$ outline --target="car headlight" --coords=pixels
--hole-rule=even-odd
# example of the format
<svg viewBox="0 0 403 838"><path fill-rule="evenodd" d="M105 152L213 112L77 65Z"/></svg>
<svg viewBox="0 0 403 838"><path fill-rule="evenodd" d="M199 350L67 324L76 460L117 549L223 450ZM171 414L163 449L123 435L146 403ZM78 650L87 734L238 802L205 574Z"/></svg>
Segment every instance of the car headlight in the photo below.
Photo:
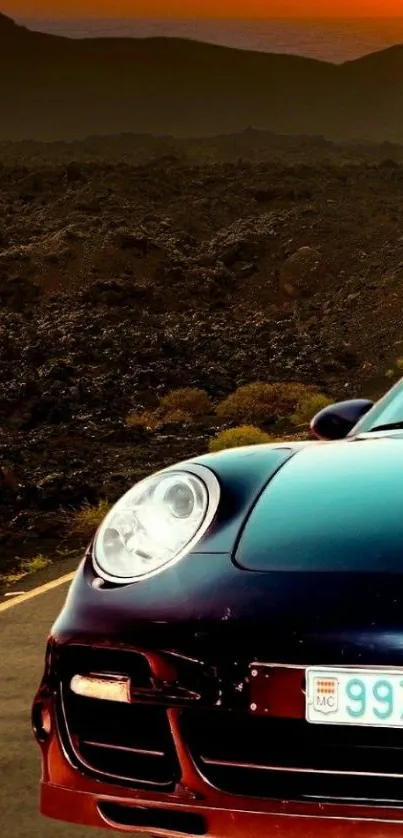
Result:
<svg viewBox="0 0 403 838"><path fill-rule="evenodd" d="M96 572L105 580L117 583L133 582L154 575L183 557L202 537L212 522L219 504L220 490L218 480L210 470L202 466L192 465L192 472L181 468L164 470L142 481L130 489L115 505L102 522L95 539L93 560Z"/></svg>

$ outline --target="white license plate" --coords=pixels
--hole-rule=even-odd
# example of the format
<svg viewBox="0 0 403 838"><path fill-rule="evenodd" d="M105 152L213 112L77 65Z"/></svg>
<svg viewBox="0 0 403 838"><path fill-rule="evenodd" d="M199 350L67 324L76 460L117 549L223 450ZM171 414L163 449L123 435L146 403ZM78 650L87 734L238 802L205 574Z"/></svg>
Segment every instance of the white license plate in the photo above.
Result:
<svg viewBox="0 0 403 838"><path fill-rule="evenodd" d="M403 668L394 670L380 669L358 669L309 667L306 671L306 718L308 722L327 724L359 725L383 727L403 727Z"/></svg>

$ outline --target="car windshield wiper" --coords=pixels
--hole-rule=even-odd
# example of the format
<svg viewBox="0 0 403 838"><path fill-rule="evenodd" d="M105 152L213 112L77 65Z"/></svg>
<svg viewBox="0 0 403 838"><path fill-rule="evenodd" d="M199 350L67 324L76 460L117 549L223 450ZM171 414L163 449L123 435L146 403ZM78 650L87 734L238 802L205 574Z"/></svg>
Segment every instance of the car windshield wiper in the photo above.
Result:
<svg viewBox="0 0 403 838"><path fill-rule="evenodd" d="M402 420L392 423L388 423L376 426L375 425L372 429L371 427L368 432L374 432L388 430L399 429L403 429L403 420Z"/></svg>

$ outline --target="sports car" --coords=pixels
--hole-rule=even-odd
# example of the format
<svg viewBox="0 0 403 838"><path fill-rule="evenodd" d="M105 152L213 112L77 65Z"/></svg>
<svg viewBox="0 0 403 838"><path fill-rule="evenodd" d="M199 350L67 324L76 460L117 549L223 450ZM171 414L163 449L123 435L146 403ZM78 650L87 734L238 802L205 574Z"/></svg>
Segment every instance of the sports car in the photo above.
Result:
<svg viewBox="0 0 403 838"><path fill-rule="evenodd" d="M39 808L45 816L70 822L156 836L207 836L211 838L324 838L380 838L403 835L403 379L376 403L363 399L341 402L325 408L311 420L312 440L243 447L193 458L152 475L129 489L107 514L81 562L48 640L43 678L33 702L32 725L43 756Z"/></svg>

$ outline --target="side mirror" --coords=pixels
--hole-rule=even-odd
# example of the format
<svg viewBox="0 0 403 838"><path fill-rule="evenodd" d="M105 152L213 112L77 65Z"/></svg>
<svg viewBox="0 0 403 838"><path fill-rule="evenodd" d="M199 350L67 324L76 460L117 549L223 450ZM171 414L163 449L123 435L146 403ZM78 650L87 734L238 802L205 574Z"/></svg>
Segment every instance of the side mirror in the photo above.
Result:
<svg viewBox="0 0 403 838"><path fill-rule="evenodd" d="M310 428L313 434L318 438L324 440L335 440L345 438L363 416L366 413L373 407L374 402L364 399L357 399L340 402L327 406L315 415L310 424Z"/></svg>

